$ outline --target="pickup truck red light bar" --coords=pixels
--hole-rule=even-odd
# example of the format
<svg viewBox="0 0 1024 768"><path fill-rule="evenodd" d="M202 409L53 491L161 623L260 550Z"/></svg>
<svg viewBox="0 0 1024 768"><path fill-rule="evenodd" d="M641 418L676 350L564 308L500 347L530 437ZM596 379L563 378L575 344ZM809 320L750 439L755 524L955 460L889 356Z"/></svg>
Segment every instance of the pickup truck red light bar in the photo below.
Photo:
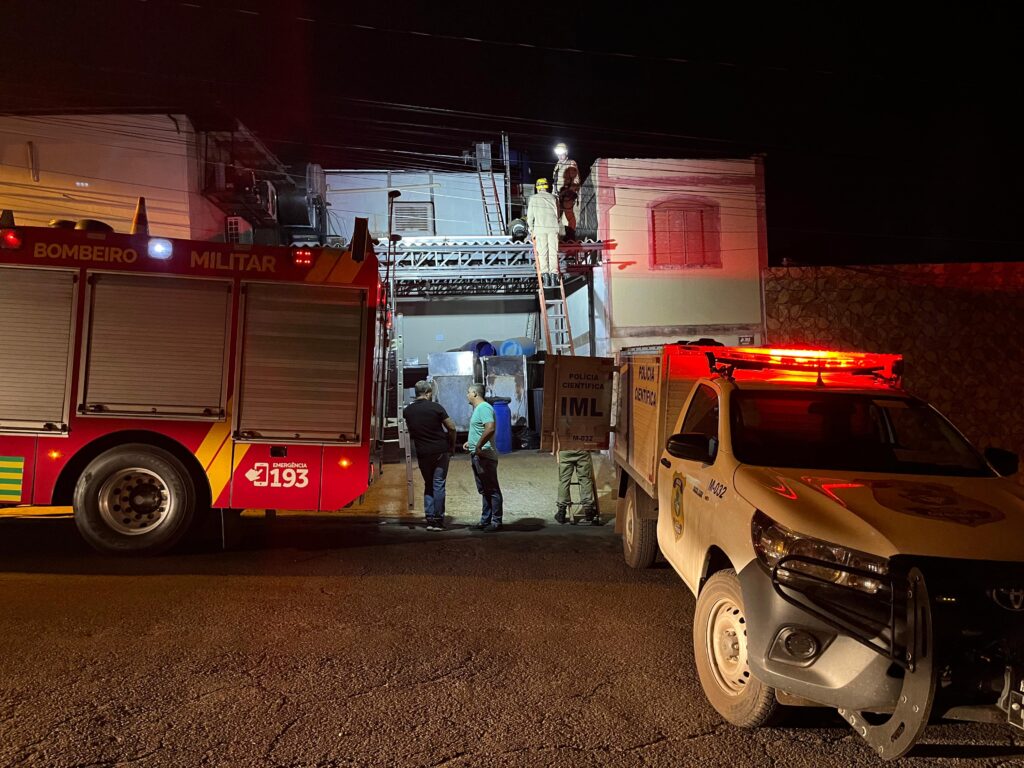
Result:
<svg viewBox="0 0 1024 768"><path fill-rule="evenodd" d="M735 370L805 372L817 373L820 381L821 375L831 373L857 375L874 375L880 378L898 380L902 375L903 361L901 356L888 354L821 350L734 347L706 350L705 354L712 372L730 375Z"/></svg>
<svg viewBox="0 0 1024 768"><path fill-rule="evenodd" d="M742 371L746 377L762 378L772 377L774 373L791 374L799 378L829 375L834 380L837 375L865 376L895 384L903 374L903 360L901 355L850 351L791 349L760 347L734 347L679 344L667 348L672 377L695 378L712 373L729 376Z"/></svg>

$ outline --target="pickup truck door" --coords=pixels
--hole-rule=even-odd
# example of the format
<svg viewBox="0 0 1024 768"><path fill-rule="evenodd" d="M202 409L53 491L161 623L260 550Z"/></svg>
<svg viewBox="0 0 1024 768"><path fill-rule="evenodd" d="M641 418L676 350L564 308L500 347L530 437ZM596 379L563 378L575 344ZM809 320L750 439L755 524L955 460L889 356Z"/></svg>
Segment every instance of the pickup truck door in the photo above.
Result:
<svg viewBox="0 0 1024 768"><path fill-rule="evenodd" d="M714 456L711 464L677 458L663 450L658 469L659 517L658 539L663 553L695 594L698 589L714 513L717 509L722 485L715 471ZM679 432L703 434L714 438L717 446L719 438L719 393L708 384L700 384L691 397L680 427Z"/></svg>

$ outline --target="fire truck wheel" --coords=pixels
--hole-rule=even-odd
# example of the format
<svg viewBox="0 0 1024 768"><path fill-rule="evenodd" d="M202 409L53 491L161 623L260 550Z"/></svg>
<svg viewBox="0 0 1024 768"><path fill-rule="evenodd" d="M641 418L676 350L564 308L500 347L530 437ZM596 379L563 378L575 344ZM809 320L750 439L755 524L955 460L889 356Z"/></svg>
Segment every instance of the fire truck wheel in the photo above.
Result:
<svg viewBox="0 0 1024 768"><path fill-rule="evenodd" d="M764 684L751 674L748 664L747 634L742 595L739 581L734 570L728 569L714 574L703 587L697 600L693 629L693 640L695 663L700 681L708 701L721 716L734 725L745 728L757 728L769 722L778 710L774 689Z"/></svg>
<svg viewBox="0 0 1024 768"><path fill-rule="evenodd" d="M657 519L644 519L640 506L647 500L641 498L643 492L639 490L634 482L630 480L626 493L622 536L624 559L629 566L636 569L650 568L654 562L658 550L657 537Z"/></svg>
<svg viewBox="0 0 1024 768"><path fill-rule="evenodd" d="M188 532L196 507L196 493L192 478L180 461L171 454L157 447L141 444L131 444L109 450L92 460L77 481L74 497L74 515L77 528L89 544L102 553L145 555L162 552L177 543Z"/></svg>

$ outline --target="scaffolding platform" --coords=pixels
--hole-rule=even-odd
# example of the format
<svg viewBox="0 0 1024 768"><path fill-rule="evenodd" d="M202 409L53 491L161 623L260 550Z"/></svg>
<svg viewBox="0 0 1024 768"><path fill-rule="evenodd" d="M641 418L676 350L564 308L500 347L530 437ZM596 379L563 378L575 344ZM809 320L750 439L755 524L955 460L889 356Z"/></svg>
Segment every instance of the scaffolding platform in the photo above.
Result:
<svg viewBox="0 0 1024 768"><path fill-rule="evenodd" d="M427 237L405 238L393 247L395 292L397 298L452 296L482 296L535 295L538 288L532 243L517 242L508 236L471 236L467 237ZM586 273L602 264L602 254L607 245L600 241L586 240L560 244L559 253L568 274ZM388 243L382 243L375 249L383 269L389 262Z"/></svg>

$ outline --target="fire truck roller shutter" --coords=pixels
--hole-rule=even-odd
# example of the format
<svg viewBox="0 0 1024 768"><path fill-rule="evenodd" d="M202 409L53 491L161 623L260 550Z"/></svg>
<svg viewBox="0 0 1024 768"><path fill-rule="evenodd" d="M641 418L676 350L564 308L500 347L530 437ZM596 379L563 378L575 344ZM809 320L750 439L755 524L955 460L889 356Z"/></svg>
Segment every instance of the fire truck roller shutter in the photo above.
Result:
<svg viewBox="0 0 1024 768"><path fill-rule="evenodd" d="M88 357L83 399L84 412L149 414L169 416L222 418L225 407L226 362L231 298L229 281L104 274L92 274L90 281Z"/></svg>
<svg viewBox="0 0 1024 768"><path fill-rule="evenodd" d="M0 399L0 430L50 431L63 429L69 419L66 410L69 375L70 346L72 342L75 287L75 273L57 270L26 269L0 266Z"/></svg>
<svg viewBox="0 0 1024 768"><path fill-rule="evenodd" d="M365 342L365 293L361 290L337 287L253 283L245 286L242 364L238 429L242 439L253 438L350 443L359 442L363 350Z"/></svg>

